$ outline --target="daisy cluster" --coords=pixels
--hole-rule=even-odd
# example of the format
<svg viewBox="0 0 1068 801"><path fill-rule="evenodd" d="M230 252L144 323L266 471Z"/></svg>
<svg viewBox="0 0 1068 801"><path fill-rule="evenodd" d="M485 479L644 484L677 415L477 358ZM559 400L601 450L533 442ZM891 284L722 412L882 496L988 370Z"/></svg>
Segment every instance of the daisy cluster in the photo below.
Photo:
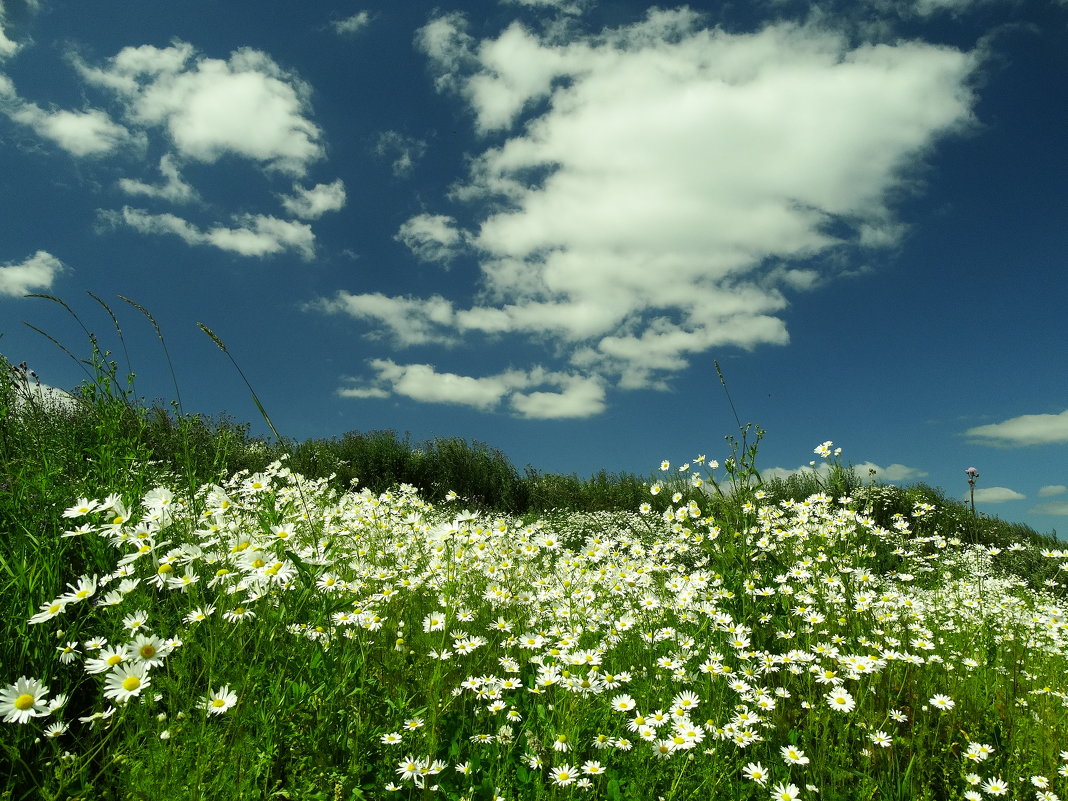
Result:
<svg viewBox="0 0 1068 801"><path fill-rule="evenodd" d="M68 536L104 538L116 550L116 569L105 576L83 576L29 619L34 624L59 621L86 635L58 647L59 664L80 665L82 682L94 682L102 708L80 722L108 726L115 710L153 693L153 675L207 628L271 626L314 648L403 668L409 713L381 712L377 737L384 758L396 767L384 790L453 786L464 792L519 766L548 784L588 790L613 777L647 772L650 781L691 764L764 788L775 800L847 790L854 774L891 770L917 754L957 760L961 792L1009 792L999 774L978 775L976 766L1013 749L958 738L990 714L961 701L970 681L993 682L990 699L1025 709L1036 730L1063 728L1068 694L1019 668L1022 658L1068 665L1068 612L1054 600L990 570L996 553L935 535L919 536L905 519L884 530L850 498L813 497L767 504L758 492L746 506L747 526L726 529L693 502L623 515L579 515L539 522L494 518L427 503L409 486L378 495L366 490L341 493L292 473L281 460L259 473L204 487L188 502L161 486L128 506L119 498L81 499L64 514L77 523ZM0 713L13 724L58 715L66 696L50 697L44 680L23 676L1 693ZM197 705L206 716L241 710L242 687L235 676L225 686L200 688ZM1040 798L1053 798L1068 769L1054 766L1031 781ZM161 631L162 610L177 608L182 622ZM57 720L46 733L62 737L68 727Z"/></svg>

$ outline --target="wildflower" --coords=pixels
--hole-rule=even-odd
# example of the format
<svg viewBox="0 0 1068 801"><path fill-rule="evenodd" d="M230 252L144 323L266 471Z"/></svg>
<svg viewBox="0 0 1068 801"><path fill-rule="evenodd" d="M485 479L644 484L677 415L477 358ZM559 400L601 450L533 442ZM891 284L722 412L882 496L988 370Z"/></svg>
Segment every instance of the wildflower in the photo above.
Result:
<svg viewBox="0 0 1068 801"><path fill-rule="evenodd" d="M4 722L27 723L31 717L36 717L46 714L45 708L45 697L48 692L48 687L42 684L38 680L25 677L20 677L16 682L0 691L0 712L3 716Z"/></svg>
<svg viewBox="0 0 1068 801"><path fill-rule="evenodd" d="M399 732L392 732L384 734L380 739L380 742L385 745L396 745L401 743L403 738Z"/></svg>
<svg viewBox="0 0 1068 801"><path fill-rule="evenodd" d="M238 606L233 609L225 612L223 616L225 621L233 623L242 622L256 617L256 613L244 606Z"/></svg>
<svg viewBox="0 0 1068 801"><path fill-rule="evenodd" d="M614 710L624 712L629 711L635 708L636 704L635 700L629 695L624 694L614 697L611 702L611 705Z"/></svg>
<svg viewBox="0 0 1068 801"><path fill-rule="evenodd" d="M67 509L62 513L62 517L67 518L75 518L90 514L101 509L102 507L99 501L82 498L77 501L75 505Z"/></svg>
<svg viewBox="0 0 1068 801"><path fill-rule="evenodd" d="M886 748L892 745L892 739L885 731L875 731L868 737L875 745Z"/></svg>
<svg viewBox="0 0 1068 801"><path fill-rule="evenodd" d="M895 709L889 711L889 717L896 722L901 723L907 722L907 715L900 711Z"/></svg>
<svg viewBox="0 0 1068 801"><path fill-rule="evenodd" d="M395 772L400 776L401 780L414 780L420 775L421 767L421 762L408 754L399 764Z"/></svg>
<svg viewBox="0 0 1068 801"><path fill-rule="evenodd" d="M553 780L556 785L565 786L574 782L578 777L578 772L574 767L565 763L565 764L553 769L552 774Z"/></svg>
<svg viewBox="0 0 1068 801"><path fill-rule="evenodd" d="M852 696L846 689L839 688L830 692L826 697L828 705L834 710L842 712L850 712L854 710L856 705Z"/></svg>
<svg viewBox="0 0 1068 801"><path fill-rule="evenodd" d="M68 731L68 724L64 722L56 722L47 727L44 733L45 737L52 739L58 738Z"/></svg>
<svg viewBox="0 0 1068 801"><path fill-rule="evenodd" d="M995 750L991 745L970 742L964 757L972 761L977 762L986 760Z"/></svg>
<svg viewBox="0 0 1068 801"><path fill-rule="evenodd" d="M87 673L91 674L102 673L106 672L129 658L127 647L123 646L101 649L98 657L87 659L84 666Z"/></svg>
<svg viewBox="0 0 1068 801"><path fill-rule="evenodd" d="M800 791L797 785L781 782L772 789L771 797L772 801L793 801L798 798Z"/></svg>
<svg viewBox="0 0 1068 801"><path fill-rule="evenodd" d="M570 748L567 736L563 734L558 734L553 743L553 750L563 753L569 752Z"/></svg>
<svg viewBox="0 0 1068 801"><path fill-rule="evenodd" d="M215 607L210 605L205 607L198 607L194 609L185 616L184 620L191 624L201 622L206 619L215 612Z"/></svg>
<svg viewBox="0 0 1068 801"><path fill-rule="evenodd" d="M132 614L125 616L123 620L123 626L132 633L142 628L147 628L148 613L143 610L138 610Z"/></svg>
<svg viewBox="0 0 1068 801"><path fill-rule="evenodd" d="M784 746L780 748L782 756L787 765L804 765L810 762L809 758L805 756L804 752L791 746Z"/></svg>
<svg viewBox="0 0 1068 801"><path fill-rule="evenodd" d="M69 664L73 662L78 655L78 642L68 642L62 646L57 646L57 650L60 654L59 659L64 664Z"/></svg>
<svg viewBox="0 0 1068 801"><path fill-rule="evenodd" d="M238 699L236 694L230 690L229 685L223 685L217 690L209 694L203 703L203 707L209 714L216 715L220 715L224 713L235 705Z"/></svg>
<svg viewBox="0 0 1068 801"><path fill-rule="evenodd" d="M409 731L415 731L424 726L424 720L420 718L414 718L404 721L404 728Z"/></svg>
<svg viewBox="0 0 1068 801"><path fill-rule="evenodd" d="M147 665L137 662L126 665L121 664L112 669L106 678L104 696L123 704L129 699L139 695L143 689L151 683Z"/></svg>
<svg viewBox="0 0 1068 801"><path fill-rule="evenodd" d="M745 778L762 786L766 785L768 778L768 771L758 762L754 763L750 762L743 769L743 774Z"/></svg>
<svg viewBox="0 0 1068 801"><path fill-rule="evenodd" d="M154 667L162 664L164 659L171 650L165 641L160 638L149 635L138 635L130 646L133 658L143 663L148 667Z"/></svg>
<svg viewBox="0 0 1068 801"><path fill-rule="evenodd" d="M930 704L942 711L948 711L953 709L955 705L955 702L947 696L942 694L937 694L928 700Z"/></svg>
<svg viewBox="0 0 1068 801"><path fill-rule="evenodd" d="M80 577L77 585L67 584L70 591L59 600L69 603L75 603L85 600L95 594L98 584L98 577L95 575L91 577L85 576Z"/></svg>
<svg viewBox="0 0 1068 801"><path fill-rule="evenodd" d="M600 762L592 760L588 760L581 767L582 772L587 775L600 775L605 773L606 769Z"/></svg>
<svg viewBox="0 0 1068 801"><path fill-rule="evenodd" d="M39 612L30 618L27 622L32 625L54 618L65 611L65 607L68 601L63 598L61 598L41 605Z"/></svg>
<svg viewBox="0 0 1068 801"><path fill-rule="evenodd" d="M996 777L988 780L982 786L983 791L990 795L1004 795L1009 791L1009 786L1002 778Z"/></svg>

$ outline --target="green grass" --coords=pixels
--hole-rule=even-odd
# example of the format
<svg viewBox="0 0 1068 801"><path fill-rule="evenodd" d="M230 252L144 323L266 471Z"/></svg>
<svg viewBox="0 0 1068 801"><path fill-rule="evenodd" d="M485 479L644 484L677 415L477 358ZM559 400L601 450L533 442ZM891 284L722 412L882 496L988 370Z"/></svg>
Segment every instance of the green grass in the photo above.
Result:
<svg viewBox="0 0 1068 801"><path fill-rule="evenodd" d="M491 447L454 438L416 444L389 431L302 442L254 439L243 424L144 406L93 338L88 379L73 410L59 412L16 400L17 386L0 381L0 668L0 716L29 705L26 722L0 722L0 798L366 799L766 799L793 796L809 799L961 799L1009 785L1005 798L1035 798L1039 787L1068 798L1068 618L1064 598L1068 550L1024 527L980 516L928 486L899 488L863 481L845 467L764 483L755 464L761 433L744 427L722 454L644 477L600 473L588 479L518 470Z"/></svg>

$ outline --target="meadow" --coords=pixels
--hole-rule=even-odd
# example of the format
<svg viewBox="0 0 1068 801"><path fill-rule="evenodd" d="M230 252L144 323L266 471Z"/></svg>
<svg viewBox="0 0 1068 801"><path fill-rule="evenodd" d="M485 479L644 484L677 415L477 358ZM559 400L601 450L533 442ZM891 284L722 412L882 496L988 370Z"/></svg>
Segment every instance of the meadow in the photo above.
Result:
<svg viewBox="0 0 1068 801"><path fill-rule="evenodd" d="M1056 799L1068 796L1068 548L1028 528L988 517L924 484L900 489L851 472L831 442L818 443L809 458L831 469L763 482L757 463L761 431L745 425L716 452L652 466L648 476L603 473L586 479L518 470L491 447L454 438L419 444L385 431L301 443L249 436L249 425L145 405L92 336L86 379L70 408L55 409L32 392L34 376L0 361L0 586L0 798L7 799L660 799Z"/></svg>

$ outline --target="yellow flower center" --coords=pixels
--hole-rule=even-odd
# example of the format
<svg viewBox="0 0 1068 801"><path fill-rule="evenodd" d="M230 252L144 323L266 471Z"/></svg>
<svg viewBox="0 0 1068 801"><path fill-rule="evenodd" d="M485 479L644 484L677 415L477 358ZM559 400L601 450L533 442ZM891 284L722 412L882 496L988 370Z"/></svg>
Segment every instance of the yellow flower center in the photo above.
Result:
<svg viewBox="0 0 1068 801"><path fill-rule="evenodd" d="M257 569L262 567L267 563L262 559L256 559L251 563L253 568Z"/></svg>
<svg viewBox="0 0 1068 801"><path fill-rule="evenodd" d="M240 552L248 548L250 544L249 541L243 541L233 546L230 552L235 553Z"/></svg>
<svg viewBox="0 0 1068 801"><path fill-rule="evenodd" d="M213 698L211 702L212 706L218 708L225 706L225 701L221 698Z"/></svg>
<svg viewBox="0 0 1068 801"><path fill-rule="evenodd" d="M120 654L114 654L109 656L106 661L109 666L113 666L123 661L123 656Z"/></svg>
<svg viewBox="0 0 1068 801"><path fill-rule="evenodd" d="M230 572L228 569L224 568L220 568L220 569L216 571L215 575L218 576L226 575Z"/></svg>
<svg viewBox="0 0 1068 801"><path fill-rule="evenodd" d="M144 659L149 659L153 657L157 652L155 646L151 644L146 644L141 647L139 652L141 657Z"/></svg>
<svg viewBox="0 0 1068 801"><path fill-rule="evenodd" d="M136 676L128 676L122 683L122 688L127 691L131 692L137 689L141 686L141 679Z"/></svg>
<svg viewBox="0 0 1068 801"><path fill-rule="evenodd" d="M26 710L32 708L35 702L34 696L30 694L24 694L17 697L14 703L15 708L18 710Z"/></svg>
<svg viewBox="0 0 1068 801"><path fill-rule="evenodd" d="M160 574L164 574L172 572L174 568L172 564L166 563L162 563L159 565L158 572Z"/></svg>

